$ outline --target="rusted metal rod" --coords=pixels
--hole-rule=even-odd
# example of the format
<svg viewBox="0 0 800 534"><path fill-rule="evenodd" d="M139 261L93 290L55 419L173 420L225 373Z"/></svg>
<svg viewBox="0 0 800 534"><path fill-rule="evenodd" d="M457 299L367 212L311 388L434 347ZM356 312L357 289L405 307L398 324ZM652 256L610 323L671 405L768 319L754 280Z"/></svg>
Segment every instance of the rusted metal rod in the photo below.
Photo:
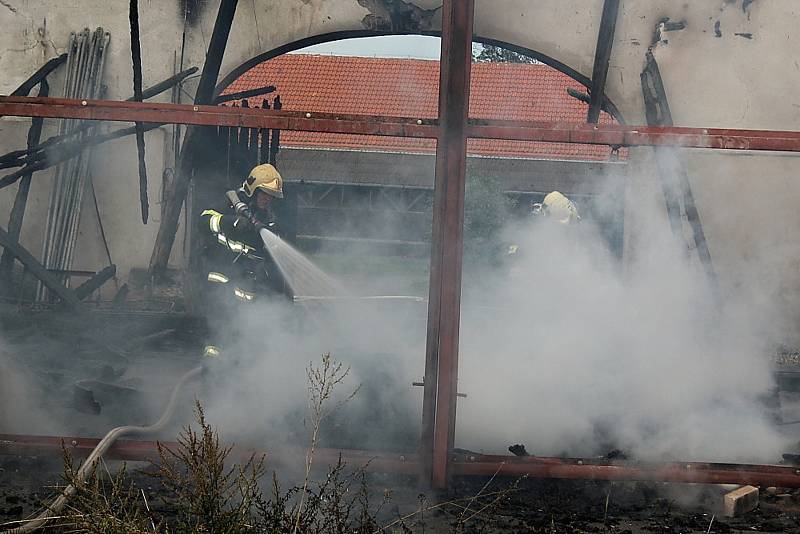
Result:
<svg viewBox="0 0 800 534"><path fill-rule="evenodd" d="M159 103L144 103L94 100L42 99L31 97L0 97L0 114L6 115L55 118L70 118L132 122L136 121L181 124L274 128L289 130L386 136L436 138L438 134L438 121L434 119L267 110L250 108ZM476 138L624 146L672 146L688 148L800 152L800 131L752 130L713 128L657 127L612 124L608 125L543 121L474 120L468 121L466 132L469 137Z"/></svg>

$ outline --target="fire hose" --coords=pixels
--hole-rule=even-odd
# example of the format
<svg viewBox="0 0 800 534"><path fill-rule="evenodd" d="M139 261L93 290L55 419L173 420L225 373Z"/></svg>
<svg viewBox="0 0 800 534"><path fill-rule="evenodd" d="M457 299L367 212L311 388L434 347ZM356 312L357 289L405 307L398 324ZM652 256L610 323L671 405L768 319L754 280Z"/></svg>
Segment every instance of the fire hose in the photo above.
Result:
<svg viewBox="0 0 800 534"><path fill-rule="evenodd" d="M123 426L117 427L108 432L89 455L76 473L74 479L50 505L37 516L20 526L3 532L7 534L20 534L32 532L42 527L63 509L67 502L77 491L77 485L82 484L93 472L102 457L114 443L117 439L131 435L145 435L157 433L165 428L175 411L180 391L186 383L200 376L204 370L204 366L198 366L185 373L179 380L173 389L165 410L157 422L149 426Z"/></svg>

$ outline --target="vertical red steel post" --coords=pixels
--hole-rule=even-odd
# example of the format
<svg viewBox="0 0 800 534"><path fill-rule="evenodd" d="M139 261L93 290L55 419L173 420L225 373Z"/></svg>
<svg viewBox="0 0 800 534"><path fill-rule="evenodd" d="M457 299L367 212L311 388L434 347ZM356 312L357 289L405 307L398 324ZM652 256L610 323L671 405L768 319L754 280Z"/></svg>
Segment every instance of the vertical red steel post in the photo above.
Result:
<svg viewBox="0 0 800 534"><path fill-rule="evenodd" d="M468 115L474 5L474 0L444 0L440 70L439 115L440 128L437 143L433 217L432 251L430 277L423 418L422 451L423 481L429 481L434 488L442 489L447 487L449 467L449 453L454 444L456 405L461 285L465 181L466 169L466 127Z"/></svg>

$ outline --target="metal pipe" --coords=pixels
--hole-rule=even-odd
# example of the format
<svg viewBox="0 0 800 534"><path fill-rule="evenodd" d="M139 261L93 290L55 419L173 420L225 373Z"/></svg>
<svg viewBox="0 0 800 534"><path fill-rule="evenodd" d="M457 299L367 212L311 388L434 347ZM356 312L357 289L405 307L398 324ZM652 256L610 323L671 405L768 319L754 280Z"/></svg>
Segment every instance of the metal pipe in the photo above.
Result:
<svg viewBox="0 0 800 534"><path fill-rule="evenodd" d="M60 268L56 257L59 240L58 231L60 227L64 208L65 198L68 194L69 174L69 165L63 165L56 168L56 176L50 197L53 202L51 208L48 212L47 225L47 238L43 244L46 253L43 254L43 262L47 268ZM73 98L77 97L81 78L81 66L84 55L88 29L75 35L74 47L70 51L69 63L70 71L67 84L65 82L64 95ZM61 123L60 132L68 132L73 128L74 120L66 120ZM48 296L41 284L39 286L38 299L43 300Z"/></svg>
<svg viewBox="0 0 800 534"><path fill-rule="evenodd" d="M65 193L60 216L57 220L57 233L53 244L55 255L52 266L57 268L68 269L70 265L65 253L70 242L71 224L80 209L80 205L75 200L80 194L80 170L83 160L83 152L77 158L66 161L64 165L66 169L64 186ZM82 98L95 98L91 91L91 85L100 45L98 30L89 34L88 30L84 30L84 39L83 43L84 55L82 59L78 64L79 72L79 81L75 89L75 96ZM79 123L73 120L70 126L70 130L74 130Z"/></svg>
<svg viewBox="0 0 800 534"><path fill-rule="evenodd" d="M425 298L416 296L396 295L353 296L300 296L295 295L292 300L296 303L313 302L349 302L372 301L406 301L422 303L428 302Z"/></svg>
<svg viewBox="0 0 800 534"><path fill-rule="evenodd" d="M58 208L62 191L61 184L63 180L63 169L60 165L54 172L53 183L48 201L45 234L42 245L42 261L45 266L50 265L50 258L55 230L53 219ZM78 33L72 32L69 39L68 54L63 92L65 98L70 98L74 96L72 89L76 74L76 58L78 53L79 43ZM40 282L37 286L36 299L40 301L45 299L46 295L45 289ZM69 120L60 120L58 130L59 135L64 135L68 130Z"/></svg>
<svg viewBox="0 0 800 534"><path fill-rule="evenodd" d="M90 184L89 169L92 152L90 148L82 152L78 163L74 179L76 183L76 198L68 212L71 216L70 223L70 228L64 251L63 268L68 269L72 267L74 251L77 242L80 220L80 215L84 196ZM107 56L106 52L110 39L110 35L99 27L96 33L99 41L99 55L96 68L93 74L94 84L88 89L92 98L100 98L101 82ZM80 137L83 145L86 138L94 135L96 128L90 128Z"/></svg>
<svg viewBox="0 0 800 534"><path fill-rule="evenodd" d="M82 152L75 159L69 160L65 163L68 170L66 183L67 193L63 207L63 214L59 223L61 230L61 235L57 235L55 246L56 253L55 266L62 269L68 269L72 266L69 252L74 239L73 235L77 236L77 228L73 229L79 219L83 189L85 185L83 169L86 163L86 155ZM94 88L97 66L102 62L103 52L102 40L103 36L102 29L98 28L92 33L87 45L89 49L87 57L81 67L83 72L77 95L81 97L97 98ZM76 120L70 127L73 131L79 124ZM84 136L80 133L79 140Z"/></svg>

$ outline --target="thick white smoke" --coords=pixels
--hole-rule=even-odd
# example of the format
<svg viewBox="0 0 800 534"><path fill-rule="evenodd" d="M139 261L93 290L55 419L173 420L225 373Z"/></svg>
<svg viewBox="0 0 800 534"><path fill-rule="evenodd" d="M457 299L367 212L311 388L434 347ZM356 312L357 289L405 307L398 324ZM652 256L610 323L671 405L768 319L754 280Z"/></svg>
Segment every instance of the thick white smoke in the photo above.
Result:
<svg viewBox="0 0 800 534"><path fill-rule="evenodd" d="M701 269L671 235L665 220L644 220L644 230L625 272L590 222L568 227L542 220L529 220L508 230L508 236L520 245L520 255L508 272L486 274L481 302L467 302L462 315L460 390L470 396L459 403L457 444L462 447L495 451L513 443L524 443L531 454L598 454L616 447L639 459L755 460L776 461L785 444L770 422L763 399L773 387L768 354L772 340L762 335L771 318L744 298L728 294L723 307L713 298Z"/></svg>
<svg viewBox="0 0 800 534"><path fill-rule="evenodd" d="M519 245L519 255L502 266L465 276L460 347L459 390L469 396L458 401L457 447L500 453L513 443L523 443L532 454L595 455L617 448L638 459L776 461L790 446L773 425L764 400L773 390L770 353L776 340L770 328L774 321L767 303L747 294L724 294L721 303L714 296L694 255L673 237L665 220L653 209L653 216L640 217L637 242L624 263L613 254L598 228L587 218L577 226L564 226L529 217L506 228L500 240ZM239 310L228 318L240 334L241 345L230 348L236 363L223 371L204 396L210 420L232 439L257 440L261 443L304 443L307 422L305 367L325 351L353 368L349 381L339 390L346 395L360 382L364 388L329 424L326 444L345 447L414 450L419 433L422 390L410 385L423 376L426 306L409 301L373 301L305 302L302 306L275 300ZM349 287L380 293L380 277L366 279Z"/></svg>

